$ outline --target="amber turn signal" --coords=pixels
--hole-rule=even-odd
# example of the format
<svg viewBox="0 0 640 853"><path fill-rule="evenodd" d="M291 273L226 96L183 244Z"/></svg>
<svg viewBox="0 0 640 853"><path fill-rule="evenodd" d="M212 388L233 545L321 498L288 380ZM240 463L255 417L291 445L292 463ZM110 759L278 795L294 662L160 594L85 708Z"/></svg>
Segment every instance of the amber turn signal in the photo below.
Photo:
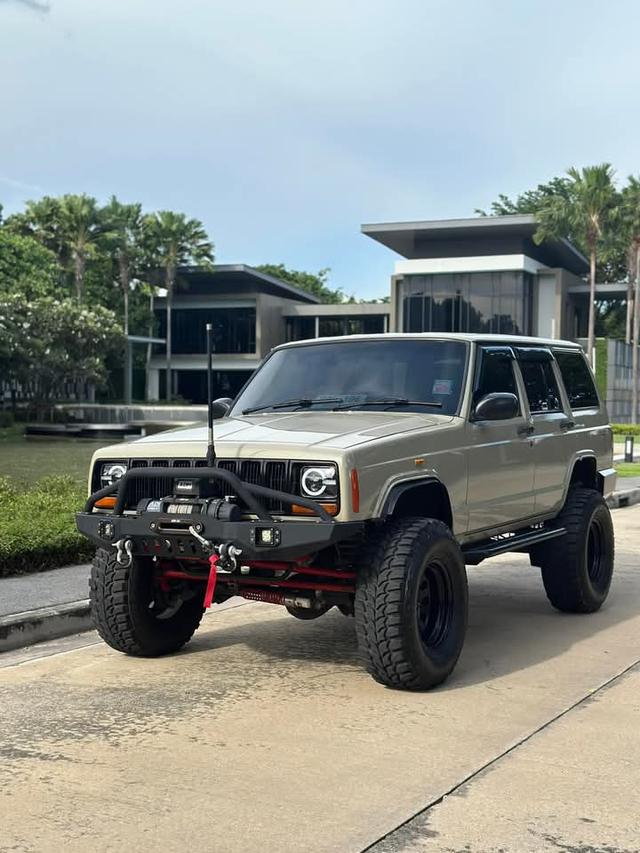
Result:
<svg viewBox="0 0 640 853"><path fill-rule="evenodd" d="M294 504L292 506L292 513L295 515L305 515L312 516L317 514L311 509L300 505ZM321 503L320 506L330 515L337 515L338 511L338 507L336 503Z"/></svg>
<svg viewBox="0 0 640 853"><path fill-rule="evenodd" d="M357 469L352 469L350 473L351 487L351 497L352 509L354 513L358 513L360 508L360 495L359 478Z"/></svg>
<svg viewBox="0 0 640 853"><path fill-rule="evenodd" d="M115 507L117 498L114 496L108 496L100 499L96 501L95 506L96 508L105 509L112 509Z"/></svg>

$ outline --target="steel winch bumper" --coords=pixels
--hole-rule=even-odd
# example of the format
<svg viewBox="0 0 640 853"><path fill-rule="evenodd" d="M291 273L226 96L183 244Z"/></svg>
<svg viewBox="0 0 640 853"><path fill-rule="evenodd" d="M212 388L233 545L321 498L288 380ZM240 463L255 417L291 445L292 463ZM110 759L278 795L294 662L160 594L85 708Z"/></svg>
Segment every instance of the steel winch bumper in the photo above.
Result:
<svg viewBox="0 0 640 853"><path fill-rule="evenodd" d="M232 473L222 469L213 467L191 470L187 475L184 468L150 468L129 470L118 482L91 495L83 512L75 514L78 530L100 547L107 548L127 540L132 556L154 556L164 559L207 559L210 552L206 542L216 545L231 544L242 550L242 559L251 560L270 558L286 561L298 559L356 535L362 528L363 522L336 522L317 502L295 495L244 482ZM222 520L204 512L182 513L125 511L127 491L132 481L163 477L186 478L190 480L218 480L224 483L229 495L240 500L246 509L241 520ZM290 506L296 504L314 512L316 517L283 519L272 515L266 508L261 498L273 499ZM102 498L116 495L116 502L112 512L95 512L96 502ZM191 526L197 531L197 537L189 530Z"/></svg>

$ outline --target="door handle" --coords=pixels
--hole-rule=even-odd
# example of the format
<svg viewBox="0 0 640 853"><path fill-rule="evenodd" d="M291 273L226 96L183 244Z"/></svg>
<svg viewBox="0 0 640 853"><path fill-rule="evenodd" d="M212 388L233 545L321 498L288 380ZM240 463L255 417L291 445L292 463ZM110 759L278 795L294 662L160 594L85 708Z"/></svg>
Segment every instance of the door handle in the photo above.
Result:
<svg viewBox="0 0 640 853"><path fill-rule="evenodd" d="M562 421L559 426L562 431L567 431L572 429L575 427L575 423L573 420L567 419L569 420Z"/></svg>
<svg viewBox="0 0 640 853"><path fill-rule="evenodd" d="M534 428L533 424L528 424L518 427L517 432L518 436L529 436L534 432Z"/></svg>

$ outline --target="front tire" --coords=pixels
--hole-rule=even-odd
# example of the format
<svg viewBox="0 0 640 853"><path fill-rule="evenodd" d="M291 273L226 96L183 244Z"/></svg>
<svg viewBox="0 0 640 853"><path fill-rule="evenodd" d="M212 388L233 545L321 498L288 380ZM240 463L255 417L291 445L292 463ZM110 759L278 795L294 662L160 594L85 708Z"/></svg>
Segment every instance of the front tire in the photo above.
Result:
<svg viewBox="0 0 640 853"><path fill-rule="evenodd" d="M564 506L556 521L557 525L566 528L566 535L539 546L532 553L532 562L541 567L543 582L547 596L553 606L560 611L576 613L589 613L597 611L607 598L614 568L614 534L610 511L601 494L595 490L581 487L570 490Z"/></svg>
<svg viewBox="0 0 640 853"><path fill-rule="evenodd" d="M201 621L203 610L202 596L197 593L191 598L183 601L167 601L155 583L153 564L149 559L134 558L130 566L124 568L117 562L115 552L99 549L94 558L90 580L90 600L92 617L97 631L104 641L113 648L130 656L155 657L176 651L189 641Z"/></svg>
<svg viewBox="0 0 640 853"><path fill-rule="evenodd" d="M368 671L379 682L389 687L412 690L427 690L443 682L453 670L463 646L467 625L468 595L466 571L461 551L448 527L438 520L419 518L402 518L390 522L373 550L367 565L360 572L356 587L355 612L358 643Z"/></svg>

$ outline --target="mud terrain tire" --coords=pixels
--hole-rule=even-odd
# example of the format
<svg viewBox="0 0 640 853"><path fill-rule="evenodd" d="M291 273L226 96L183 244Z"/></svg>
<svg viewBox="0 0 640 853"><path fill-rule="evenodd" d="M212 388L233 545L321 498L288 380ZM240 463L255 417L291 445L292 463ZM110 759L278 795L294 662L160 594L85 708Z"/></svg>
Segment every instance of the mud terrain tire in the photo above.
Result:
<svg viewBox="0 0 640 853"><path fill-rule="evenodd" d="M439 520L420 518L401 518L388 523L370 552L366 564L359 573L356 590L355 612L358 643L368 671L379 682L389 687L412 690L426 690L443 682L453 670L462 649L467 627L468 595L466 571L462 553L449 528Z"/></svg>
<svg viewBox="0 0 640 853"><path fill-rule="evenodd" d="M125 568L117 563L115 552L98 548L93 562L90 580L90 600L92 617L96 628L103 640L114 649L132 656L155 657L176 651L189 641L201 620L203 612L202 596L198 594L182 603L174 613L170 609L160 613L153 612L157 603L151 560L134 559L131 566Z"/></svg>

